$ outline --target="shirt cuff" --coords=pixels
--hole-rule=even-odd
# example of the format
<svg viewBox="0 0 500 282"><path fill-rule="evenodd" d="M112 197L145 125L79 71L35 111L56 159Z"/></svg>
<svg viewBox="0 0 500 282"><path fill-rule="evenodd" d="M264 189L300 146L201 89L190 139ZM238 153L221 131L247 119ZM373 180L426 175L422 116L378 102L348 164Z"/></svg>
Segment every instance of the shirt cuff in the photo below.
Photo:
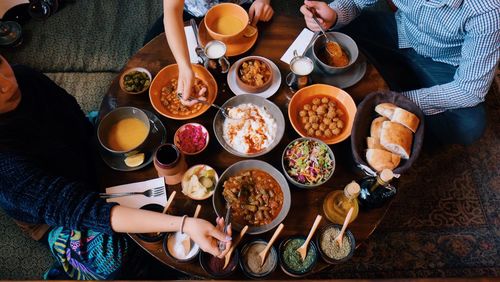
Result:
<svg viewBox="0 0 500 282"><path fill-rule="evenodd" d="M348 16L347 17L348 13L341 5L340 6L338 1L334 1L330 3L329 2L328 6L335 11L337 15L336 22L332 25L331 29L337 30L343 27L348 24L350 20Z"/></svg>

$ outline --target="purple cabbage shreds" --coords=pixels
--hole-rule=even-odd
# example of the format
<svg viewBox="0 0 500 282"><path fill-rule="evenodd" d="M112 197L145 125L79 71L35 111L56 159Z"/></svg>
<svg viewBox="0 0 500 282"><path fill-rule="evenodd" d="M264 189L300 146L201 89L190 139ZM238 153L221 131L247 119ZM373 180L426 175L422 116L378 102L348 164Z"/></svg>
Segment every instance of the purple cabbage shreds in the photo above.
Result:
<svg viewBox="0 0 500 282"><path fill-rule="evenodd" d="M301 183L305 183L306 180L304 176L302 175L298 175L298 181Z"/></svg>

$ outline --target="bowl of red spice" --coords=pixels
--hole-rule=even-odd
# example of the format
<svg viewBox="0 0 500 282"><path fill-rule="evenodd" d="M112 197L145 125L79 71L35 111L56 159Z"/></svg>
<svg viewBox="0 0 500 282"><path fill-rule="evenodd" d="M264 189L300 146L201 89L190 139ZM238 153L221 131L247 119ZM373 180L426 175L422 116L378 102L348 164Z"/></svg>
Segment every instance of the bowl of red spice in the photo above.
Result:
<svg viewBox="0 0 500 282"><path fill-rule="evenodd" d="M174 136L174 143L184 154L189 155L194 155L199 153L203 151L207 147L209 140L209 134L207 130L203 125L196 123L187 123L178 128Z"/></svg>

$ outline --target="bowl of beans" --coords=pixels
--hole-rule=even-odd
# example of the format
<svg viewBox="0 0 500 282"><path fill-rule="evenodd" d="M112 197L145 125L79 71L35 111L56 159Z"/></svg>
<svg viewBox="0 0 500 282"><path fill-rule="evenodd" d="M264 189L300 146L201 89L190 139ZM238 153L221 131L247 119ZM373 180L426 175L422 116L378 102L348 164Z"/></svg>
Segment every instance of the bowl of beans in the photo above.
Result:
<svg viewBox="0 0 500 282"><path fill-rule="evenodd" d="M151 73L147 69L140 67L136 67L125 70L120 78L120 88L128 94L140 94L146 91L149 87L151 83L152 77Z"/></svg>
<svg viewBox="0 0 500 282"><path fill-rule="evenodd" d="M348 260L353 256L356 245L354 236L350 230L346 230L343 237L342 244L338 244L335 239L340 232L343 226L336 224L327 224L321 228L318 232L316 236L316 244L318 247L320 254L324 261L330 264L336 264L344 262Z"/></svg>
<svg viewBox="0 0 500 282"><path fill-rule="evenodd" d="M199 65L191 65L195 75L194 82L191 91L191 97L208 102L208 104L197 103L190 106L184 105L178 96L183 94L177 92L179 70L177 64L172 64L160 70L152 82L149 91L150 102L155 110L162 115L169 118L179 120L187 120L198 116L206 112L210 107L209 105L213 103L217 95L217 84L214 78L207 69Z"/></svg>
<svg viewBox="0 0 500 282"><path fill-rule="evenodd" d="M303 88L296 92L290 101L288 108L288 113L291 124L298 134L304 137L313 137L319 139L329 145L338 143L345 140L350 136L356 111L356 106L351 96L346 92L339 88L330 85L322 84L316 84Z"/></svg>

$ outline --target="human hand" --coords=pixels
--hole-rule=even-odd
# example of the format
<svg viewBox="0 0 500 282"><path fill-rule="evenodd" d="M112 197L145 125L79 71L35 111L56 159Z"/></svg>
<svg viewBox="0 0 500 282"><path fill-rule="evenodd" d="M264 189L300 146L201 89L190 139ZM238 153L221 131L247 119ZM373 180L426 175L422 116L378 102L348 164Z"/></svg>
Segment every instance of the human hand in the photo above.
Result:
<svg viewBox="0 0 500 282"><path fill-rule="evenodd" d="M187 233L193 241L197 243L204 252L207 252L217 257L222 258L226 255L230 248L231 244L231 238L232 232L229 224L227 231L227 234L223 233L224 219L222 218L216 218L217 226L213 226L212 224L205 220L197 218L186 218L186 220L183 231ZM226 242L226 248L222 253L218 247L218 241Z"/></svg>
<svg viewBox="0 0 500 282"><path fill-rule="evenodd" d="M195 76L193 70L192 70L190 65L184 68L180 67L179 68L179 72L177 89L177 93L181 93L183 98L179 100L183 105L187 106L191 106L197 103L196 101L189 101L189 99L191 95L191 90L194 83Z"/></svg>
<svg viewBox="0 0 500 282"><path fill-rule="evenodd" d="M256 26L256 25L259 21L263 21L265 22L269 21L272 17L274 13L274 11L271 6L270 4L270 0L255 0L252 4L249 9L249 17L250 23L252 26Z"/></svg>
<svg viewBox="0 0 500 282"><path fill-rule="evenodd" d="M316 1L311 1L305 0L303 5L301 6L300 10L304 17L306 25L309 29L315 32L320 31L319 27L313 18L313 13L309 10L314 10L317 18L323 29L327 30L333 26L337 19L337 13L324 2Z"/></svg>

